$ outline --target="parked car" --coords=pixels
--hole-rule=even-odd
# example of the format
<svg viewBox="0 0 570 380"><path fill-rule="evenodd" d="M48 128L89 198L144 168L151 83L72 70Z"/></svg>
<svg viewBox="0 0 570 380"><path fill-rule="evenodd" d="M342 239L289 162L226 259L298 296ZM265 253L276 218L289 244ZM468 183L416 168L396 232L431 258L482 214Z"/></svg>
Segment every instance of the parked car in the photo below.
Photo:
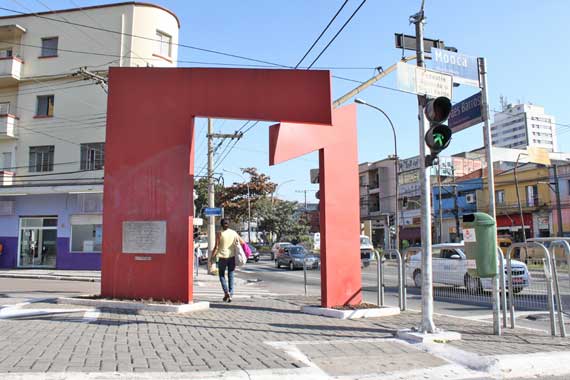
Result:
<svg viewBox="0 0 570 380"><path fill-rule="evenodd" d="M374 247L369 237L365 235L360 235L360 247L361 263L361 267L365 267L369 265L371 260L375 259L374 252Z"/></svg>
<svg viewBox="0 0 570 380"><path fill-rule="evenodd" d="M293 270L299 268L303 268L303 260L305 260L305 264L308 269L318 269L320 262L319 257L312 254L307 251L304 247L296 245L291 245L284 248L284 252L275 259L275 265L278 269L282 266L286 266L289 270Z"/></svg>
<svg viewBox="0 0 570 380"><path fill-rule="evenodd" d="M283 253L283 248L287 246L292 246L293 244L289 242L279 242L274 244L271 250L271 260L275 260L279 255L281 253Z"/></svg>
<svg viewBox="0 0 570 380"><path fill-rule="evenodd" d="M252 261L254 262L258 262L260 259L260 254L258 250L252 245L248 243L248 245L251 251L251 255L249 259L248 257L248 262Z"/></svg>
<svg viewBox="0 0 570 380"><path fill-rule="evenodd" d="M492 290L492 278L481 278L472 276L468 273L469 263L464 252L464 245L461 243L450 243L448 244L437 244L432 246L432 254L433 258L432 267L433 282L440 284L460 286L465 286L468 292L474 293L484 290ZM421 287L422 282L421 265L421 261L422 247L409 247L405 254L407 276L412 278L415 287ZM511 267L513 282L513 293L519 293L525 288L530 286L531 277L527 267L524 263L516 260L511 260ZM497 254L501 254L498 249ZM506 265L504 269L506 272Z"/></svg>

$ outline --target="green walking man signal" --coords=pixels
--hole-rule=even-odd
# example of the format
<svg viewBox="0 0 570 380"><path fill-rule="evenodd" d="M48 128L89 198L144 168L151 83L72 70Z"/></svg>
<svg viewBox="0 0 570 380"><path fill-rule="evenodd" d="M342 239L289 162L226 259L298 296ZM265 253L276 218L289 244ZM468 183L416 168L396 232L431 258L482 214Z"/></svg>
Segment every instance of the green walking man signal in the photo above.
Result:
<svg viewBox="0 0 570 380"><path fill-rule="evenodd" d="M428 100L428 101L424 109L425 114L430 123L430 126L425 135L425 141L430 150L430 154L425 158L426 162L426 167L433 165L437 159L439 153L449 146L452 135L452 131L445 123L451 111L451 102L449 98L445 97L437 97L437 98Z"/></svg>

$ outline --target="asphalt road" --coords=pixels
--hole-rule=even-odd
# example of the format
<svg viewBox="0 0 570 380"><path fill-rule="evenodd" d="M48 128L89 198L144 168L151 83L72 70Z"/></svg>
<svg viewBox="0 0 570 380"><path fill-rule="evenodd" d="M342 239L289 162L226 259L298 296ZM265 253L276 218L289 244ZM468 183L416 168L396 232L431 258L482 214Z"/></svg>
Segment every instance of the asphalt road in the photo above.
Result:
<svg viewBox="0 0 570 380"><path fill-rule="evenodd" d="M434 290L434 311L439 314L488 322L492 330L492 301L490 291L475 295L467 293L464 288L435 285ZM241 270L238 276L245 279L261 281L271 292L283 294L304 294L304 275L303 270L290 271L286 269L277 269L269 257L262 257L261 262L248 264ZM517 326L543 330L547 331L550 327L546 305L546 285L542 276L533 276L532 286L515 295L516 315ZM398 306L397 287L397 273L394 261L387 261L384 269L385 287L385 305ZM376 265L374 261L370 266L362 269L363 298L365 302L377 303L377 282ZM421 293L419 289L413 286L413 281L408 278L407 301L407 309L421 311ZM320 295L320 270L307 270L307 295ZM570 305L570 296L566 282L566 276L561 287L562 293L566 293L569 299L563 303ZM570 315L566 315L566 328L570 332Z"/></svg>

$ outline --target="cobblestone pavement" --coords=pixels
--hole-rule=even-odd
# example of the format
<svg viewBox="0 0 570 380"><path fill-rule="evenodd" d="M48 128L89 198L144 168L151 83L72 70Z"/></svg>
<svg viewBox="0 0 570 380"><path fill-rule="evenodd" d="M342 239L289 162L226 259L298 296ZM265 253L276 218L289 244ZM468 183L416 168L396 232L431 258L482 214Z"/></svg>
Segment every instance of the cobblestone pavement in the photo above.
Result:
<svg viewBox="0 0 570 380"><path fill-rule="evenodd" d="M152 379L155 373L170 374L176 378L188 378L193 373L220 377L223 372L251 376L258 371L271 371L257 378L268 378L276 373L299 379L303 373L312 378L335 376L351 378L366 374L388 379L424 378L451 379L486 378L482 368L455 356L463 352L479 358L508 354L564 353L570 351L570 340L551 337L541 332L522 329L506 330L503 337L492 336L492 325L476 321L436 316L436 325L462 333L463 340L434 346L414 345L393 339L395 330L417 326L420 314L407 312L397 316L355 321L340 320L299 313L300 305L320 303L316 297L309 298L290 296L274 297L266 296L238 299L230 304L214 302L208 311L184 314L149 312L132 313L106 309L96 310L83 307L42 302L13 306L21 311L54 311L46 315L22 315L17 318L0 318L0 379L11 373L19 374L26 380L35 374L74 374L97 373L147 374Z"/></svg>

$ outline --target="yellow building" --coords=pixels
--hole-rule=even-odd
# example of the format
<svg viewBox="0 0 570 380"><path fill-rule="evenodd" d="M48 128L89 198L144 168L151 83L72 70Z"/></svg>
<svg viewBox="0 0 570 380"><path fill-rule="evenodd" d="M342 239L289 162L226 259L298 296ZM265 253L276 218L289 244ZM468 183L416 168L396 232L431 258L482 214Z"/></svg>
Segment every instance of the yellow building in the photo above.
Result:
<svg viewBox="0 0 570 380"><path fill-rule="evenodd" d="M533 164L521 164L517 170L517 174L520 203L522 207L525 232L527 237L547 237L552 235L552 207L554 203L551 199L551 193L548 185L549 181L549 171L547 167L539 167ZM511 235L514 241L522 241L521 221L515 184L514 169L500 171L495 169L495 195L498 235ZM477 193L478 211L487 212L488 208L488 185L487 176L483 180L483 189Z"/></svg>

